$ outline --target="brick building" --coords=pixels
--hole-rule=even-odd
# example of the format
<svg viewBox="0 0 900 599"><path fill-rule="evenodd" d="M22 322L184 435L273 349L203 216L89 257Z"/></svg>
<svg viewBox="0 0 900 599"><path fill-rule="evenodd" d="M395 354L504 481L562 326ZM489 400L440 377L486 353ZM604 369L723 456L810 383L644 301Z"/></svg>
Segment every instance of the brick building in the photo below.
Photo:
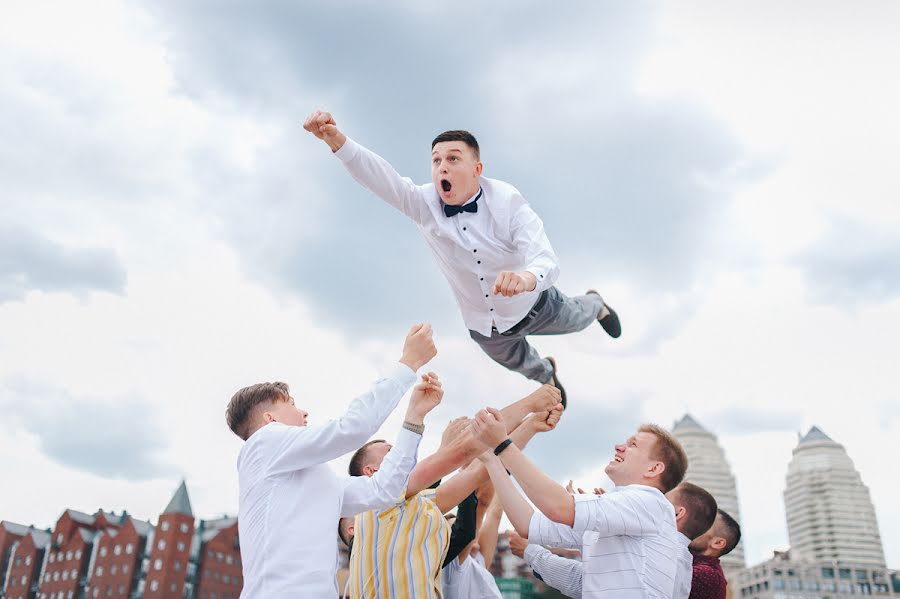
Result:
<svg viewBox="0 0 900 599"><path fill-rule="evenodd" d="M65 510L52 530L42 530L5 521L0 522L0 599L96 599L108 597L135 599L139 598L176 599L238 599L243 583L236 517L195 521L186 486L183 481L155 524L134 518L126 512L118 514L101 510L91 515L74 510Z"/></svg>

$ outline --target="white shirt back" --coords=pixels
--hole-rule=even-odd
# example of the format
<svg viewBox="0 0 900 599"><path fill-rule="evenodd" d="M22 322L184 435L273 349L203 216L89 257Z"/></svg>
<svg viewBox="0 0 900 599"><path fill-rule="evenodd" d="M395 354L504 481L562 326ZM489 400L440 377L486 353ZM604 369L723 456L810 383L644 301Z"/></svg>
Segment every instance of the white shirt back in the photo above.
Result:
<svg viewBox="0 0 900 599"><path fill-rule="evenodd" d="M676 536L677 540L677 566L675 578L675 590L674 599L688 599L691 591L693 572L693 557L688 548L691 540L679 531Z"/></svg>
<svg viewBox="0 0 900 599"><path fill-rule="evenodd" d="M443 595L444 599L502 599L502 596L494 578L485 566L483 557L480 552L473 552L461 565L458 557L453 560L443 569L442 574Z"/></svg>

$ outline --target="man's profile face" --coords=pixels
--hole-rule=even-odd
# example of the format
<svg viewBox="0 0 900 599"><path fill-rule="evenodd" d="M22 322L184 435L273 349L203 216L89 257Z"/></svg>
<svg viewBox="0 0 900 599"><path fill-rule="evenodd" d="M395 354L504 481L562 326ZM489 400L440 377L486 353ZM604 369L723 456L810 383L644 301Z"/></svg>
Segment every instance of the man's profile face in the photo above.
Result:
<svg viewBox="0 0 900 599"><path fill-rule="evenodd" d="M265 411L270 414L273 421L290 426L307 426L308 422L308 412L307 412L296 407L293 397L289 397L287 401L281 400L277 400L273 402L270 408Z"/></svg>
<svg viewBox="0 0 900 599"><path fill-rule="evenodd" d="M477 193L479 186L478 180L483 168L482 163L476 158L474 150L463 141L447 141L436 143L431 153L432 165L432 180L441 199L444 203L452 205L461 205Z"/></svg>
<svg viewBox="0 0 900 599"><path fill-rule="evenodd" d="M617 486L637 483L646 484L650 481L643 476L649 472L658 461L651 456L657 442L656 436L651 433L640 431L633 435L623 443L615 445L615 455L605 468L605 472Z"/></svg>

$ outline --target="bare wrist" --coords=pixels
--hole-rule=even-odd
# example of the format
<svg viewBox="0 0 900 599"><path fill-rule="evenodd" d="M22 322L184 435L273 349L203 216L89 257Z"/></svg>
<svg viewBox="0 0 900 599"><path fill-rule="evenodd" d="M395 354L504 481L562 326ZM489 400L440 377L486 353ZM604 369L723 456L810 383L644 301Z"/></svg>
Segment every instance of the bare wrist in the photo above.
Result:
<svg viewBox="0 0 900 599"><path fill-rule="evenodd" d="M346 141L346 137L343 133L338 133L338 134L325 140L326 144L331 148L332 152L336 152L342 148Z"/></svg>
<svg viewBox="0 0 900 599"><path fill-rule="evenodd" d="M406 412L404 420L412 424L419 425L424 424L424 414L420 414L416 411L411 409Z"/></svg>

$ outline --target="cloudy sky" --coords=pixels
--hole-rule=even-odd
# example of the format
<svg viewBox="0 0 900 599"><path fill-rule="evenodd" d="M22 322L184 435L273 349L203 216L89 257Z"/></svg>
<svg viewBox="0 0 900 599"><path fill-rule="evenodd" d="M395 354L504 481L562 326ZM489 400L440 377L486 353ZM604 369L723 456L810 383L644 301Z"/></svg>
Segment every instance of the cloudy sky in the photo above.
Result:
<svg viewBox="0 0 900 599"><path fill-rule="evenodd" d="M448 288L413 225L353 183L323 144L301 130L302 119L316 107L331 110L344 130L418 182L429 180L429 141L440 130L467 127L480 137L486 174L515 184L540 214L561 261L560 289L571 294L596 286L621 314L624 336L614 343L597 327L567 338L540 338L534 345L558 358L572 407L556 433L535 441L530 452L554 477L599 485L613 446L643 420L669 425L688 411L718 435L737 476L748 557L754 563L787 544L782 498L786 468L799 432L815 424L846 447L873 495L889 565L900 568L900 483L891 451L900 432L896 339L900 337L900 79L900 5L893 2L712 2L476 3L364 2L336 3L101 0L89 3L8 1L0 7L0 476L0 518L50 527L64 508L122 510L154 519L184 476L198 517L237 511L235 460L241 442L224 426L223 408L234 389L259 380L287 380L315 423L335 416L394 359L410 323L432 321L441 353L432 366L445 379L446 401L432 417L426 450L449 418L519 398L535 385L496 366L469 340ZM399 419L391 418L383 433L392 436Z"/></svg>

